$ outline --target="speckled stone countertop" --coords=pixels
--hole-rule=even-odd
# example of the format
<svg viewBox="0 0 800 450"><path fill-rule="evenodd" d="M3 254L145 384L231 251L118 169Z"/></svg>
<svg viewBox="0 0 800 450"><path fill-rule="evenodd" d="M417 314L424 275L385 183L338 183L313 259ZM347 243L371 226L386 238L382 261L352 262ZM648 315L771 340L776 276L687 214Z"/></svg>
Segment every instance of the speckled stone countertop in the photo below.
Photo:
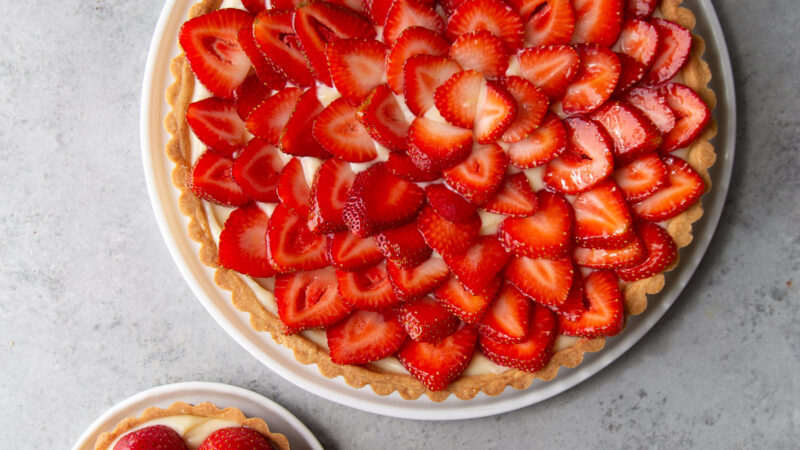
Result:
<svg viewBox="0 0 800 450"><path fill-rule="evenodd" d="M731 52L738 96L739 129L733 179L719 228L701 265L681 297L647 336L610 366L579 386L533 407L485 419L449 422L421 422L376 416L339 405L302 391L261 365L222 330L196 300L176 268L159 233L146 192L140 154L138 114L145 57L163 1L90 0L78 2L35 1L4 2L0 33L5 38L0 62L0 194L3 210L0 221L0 419L0 449L67 448L103 411L132 394L157 385L188 380L216 381L246 387L279 402L308 425L326 448L546 448L692 447L697 448L796 448L800 440L800 172L800 8L795 0L764 2L733 0L715 1Z"/></svg>

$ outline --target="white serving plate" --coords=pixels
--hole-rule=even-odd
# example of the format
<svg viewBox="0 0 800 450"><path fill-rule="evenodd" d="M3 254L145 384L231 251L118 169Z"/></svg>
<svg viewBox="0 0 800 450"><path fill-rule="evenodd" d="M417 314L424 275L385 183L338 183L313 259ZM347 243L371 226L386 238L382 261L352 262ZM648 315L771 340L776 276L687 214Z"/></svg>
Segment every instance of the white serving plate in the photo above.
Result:
<svg viewBox="0 0 800 450"><path fill-rule="evenodd" d="M167 0L151 43L144 79L141 112L142 155L148 191L158 224L174 261L200 302L222 327L243 347L270 369L297 386L326 399L368 412L401 418L424 420L450 420L482 417L503 413L534 404L569 389L603 369L636 343L663 315L678 297L699 264L713 235L727 194L733 163L736 123L735 97L731 65L720 25L710 0L686 0L685 5L692 9L697 17L696 32L705 38L707 46L705 58L714 74L710 85L717 94L718 103L714 111L719 134L714 141L718 160L710 172L714 188L702 198L706 213L694 226L694 240L691 246L681 251L681 265L667 276L667 286L659 295L651 296L647 311L640 316L629 317L625 330L618 336L607 340L606 348L596 353L587 353L582 364L574 369L561 368L557 378L549 382L536 381L525 391L510 388L493 398L482 393L466 402L452 396L442 403L435 403L424 397L413 401L404 400L397 394L378 396L368 387L357 389L348 386L341 378L329 379L320 374L315 365L306 366L297 363L289 350L277 344L265 333L258 333L250 327L248 315L235 310L230 300L230 293L219 288L213 281L213 270L203 265L198 258L199 247L186 233L188 221L180 212L177 205L178 190L171 183L172 163L166 156L164 151L168 136L161 122L170 109L164 98L165 89L173 81L169 71L169 61L178 54L177 33L195 0Z"/></svg>

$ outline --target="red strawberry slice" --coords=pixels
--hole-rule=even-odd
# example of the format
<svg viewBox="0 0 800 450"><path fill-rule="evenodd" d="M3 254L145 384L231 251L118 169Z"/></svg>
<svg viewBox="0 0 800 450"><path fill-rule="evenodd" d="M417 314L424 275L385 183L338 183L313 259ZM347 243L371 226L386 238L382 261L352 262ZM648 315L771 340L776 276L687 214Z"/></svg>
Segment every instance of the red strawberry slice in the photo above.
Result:
<svg viewBox="0 0 800 450"><path fill-rule="evenodd" d="M131 432L121 437L114 447L114 450L145 450L153 448L157 448L165 450L186 450L187 448L180 434L168 426L164 425L152 425Z"/></svg>
<svg viewBox="0 0 800 450"><path fill-rule="evenodd" d="M454 275L467 290L474 294L481 295L487 294L489 290L494 288L495 277L504 267L510 256L503 247L495 235L480 236L464 253L443 256L444 260L450 268Z"/></svg>
<svg viewBox="0 0 800 450"><path fill-rule="evenodd" d="M614 97L624 93L642 80L647 71L646 67L631 57L622 53L616 53L620 61L620 75L614 91Z"/></svg>
<svg viewBox="0 0 800 450"><path fill-rule="evenodd" d="M454 166L467 158L472 150L473 136L471 131L451 125L422 117L417 117L410 125L408 136L408 142L409 146L407 154L415 166L425 173L437 173Z"/></svg>
<svg viewBox="0 0 800 450"><path fill-rule="evenodd" d="M365 16L376 26L383 26L388 15L389 10L393 4L393 0L364 0L362 8L365 10Z"/></svg>
<svg viewBox="0 0 800 450"><path fill-rule="evenodd" d="M475 146L467 159L455 166L443 172L443 177L448 186L474 204L479 205L486 203L499 188L502 183L508 163L508 157L501 147L496 144Z"/></svg>
<svg viewBox="0 0 800 450"><path fill-rule="evenodd" d="M667 231L663 228L655 224L643 222L637 224L637 233L642 240L646 249L646 258L638 265L624 269L616 269L617 274L622 280L630 282L650 277L659 274L671 266L676 260L678 256L677 246Z"/></svg>
<svg viewBox="0 0 800 450"><path fill-rule="evenodd" d="M509 127L515 119L517 111L517 104L513 96L503 87L498 83L490 81L486 83L479 99L473 131L476 141L482 144L494 143Z"/></svg>
<svg viewBox="0 0 800 450"><path fill-rule="evenodd" d="M245 125L239 116L234 101L210 97L205 99L189 104L186 110L186 120L193 132L207 147L225 157L232 157L234 153L247 143L248 135Z"/></svg>
<svg viewBox="0 0 800 450"><path fill-rule="evenodd" d="M644 66L648 68L655 58L659 40L659 35L655 26L647 21L636 19L629 19L624 24L615 48L634 59Z"/></svg>
<svg viewBox="0 0 800 450"><path fill-rule="evenodd" d="M512 97L516 104L516 114L514 119L502 135L501 140L508 143L518 142L528 136L539 126L548 110L549 101L546 95L539 89L529 81L523 78L515 76L500 79L501 84Z"/></svg>
<svg viewBox="0 0 800 450"><path fill-rule="evenodd" d="M591 118L602 125L612 139L614 146L614 155L616 160L622 163L633 160L641 154L655 150L661 145L662 137L655 125L640 111L623 101L614 100L606 103L592 114Z"/></svg>
<svg viewBox="0 0 800 450"><path fill-rule="evenodd" d="M380 250L385 257L399 267L406 268L412 268L429 259L433 250L426 244L424 239L415 222L413 222L401 227L382 231L375 236L375 240Z"/></svg>
<svg viewBox="0 0 800 450"><path fill-rule="evenodd" d="M634 237L628 244L620 248L592 248L576 247L573 252L573 259L575 263L580 266L598 269L611 269L626 268L634 266L642 262L646 256L645 249L641 241L638 237Z"/></svg>
<svg viewBox="0 0 800 450"><path fill-rule="evenodd" d="M298 158L292 158L284 167L279 176L276 192L281 204L287 207L298 216L305 219L309 213L310 190L304 174L302 165Z"/></svg>
<svg viewBox="0 0 800 450"><path fill-rule="evenodd" d="M619 59L615 53L606 47L588 44L589 45L577 45L576 49L580 57L580 66L577 74L572 82L566 89L562 102L563 111L568 115L590 112L605 103L614 91L619 78L621 68Z"/></svg>
<svg viewBox="0 0 800 450"><path fill-rule="evenodd" d="M363 269L377 264L383 259L383 255L375 242L373 237L362 238L358 238L348 231L343 231L329 236L327 251L328 258L333 266L337 269L346 271Z"/></svg>
<svg viewBox="0 0 800 450"><path fill-rule="evenodd" d="M248 74L251 66L250 60L237 42L237 33L243 28L250 28L254 20L246 11L235 9L219 9L188 20L183 24L179 33L179 42L185 54L190 67L197 78L214 96L227 99L232 99L234 89L242 83Z"/></svg>
<svg viewBox="0 0 800 450"><path fill-rule="evenodd" d="M356 117L366 129L370 136L380 144L392 150L403 152L406 148L406 141L410 125L405 116L397 99L386 84L381 84L371 92L357 110Z"/></svg>
<svg viewBox="0 0 800 450"><path fill-rule="evenodd" d="M560 258L568 254L572 242L574 214L571 206L562 196L541 190L538 194L538 206L536 211L532 216L521 218L509 217L503 220L498 230L500 241L508 251L518 256L524 256L532 258Z"/></svg>
<svg viewBox="0 0 800 450"><path fill-rule="evenodd" d="M422 342L437 343L455 331L459 323L459 319L455 316L451 314L438 302L430 297L425 297L405 304L400 308L399 313L400 322L409 337L415 341Z"/></svg>
<svg viewBox="0 0 800 450"><path fill-rule="evenodd" d="M416 26L407 28L400 34L388 55L386 61L386 72L388 84L394 92L399 95L403 93L404 79L404 74L403 67L406 61L411 57L415 55L422 54L437 56L441 56L446 54L450 45L439 33L424 27Z"/></svg>
<svg viewBox="0 0 800 450"><path fill-rule="evenodd" d="M528 179L525 174L520 172L506 177L500 188L490 200L481 207L485 210L497 214L501 214L512 217L527 217L533 215L537 209L537 195L531 187Z"/></svg>
<svg viewBox="0 0 800 450"><path fill-rule="evenodd" d="M235 181L232 174L233 170L233 161L212 151L205 151L194 164L188 184L194 194L204 200L228 206L240 206L253 201Z"/></svg>
<svg viewBox="0 0 800 450"><path fill-rule="evenodd" d="M620 248L631 242L635 237L632 218L626 201L619 187L610 179L599 184L590 190L578 195L572 204L575 214L575 241L578 246L593 248Z"/></svg>
<svg viewBox="0 0 800 450"><path fill-rule="evenodd" d="M479 332L482 338L487 338L493 341L508 344L521 342L528 336L531 311L533 307L531 300L510 284L504 284L497 298L491 306L479 324Z"/></svg>
<svg viewBox="0 0 800 450"><path fill-rule="evenodd" d="M439 391L445 389L451 382L459 377L469 364L473 356L477 338L477 332L474 326L465 326L435 344L408 340L395 355L408 371L431 391Z"/></svg>
<svg viewBox="0 0 800 450"><path fill-rule="evenodd" d="M224 428L214 431L203 441L198 450L237 450L241 449L256 450L272 450L273 448L268 439L263 435L254 429L241 426Z"/></svg>
<svg viewBox="0 0 800 450"><path fill-rule="evenodd" d="M287 9L276 9L268 10L258 14L253 23L253 36L263 55L290 81L300 86L308 87L314 84L313 76L300 47L299 39L294 33L292 25L292 19L294 7Z"/></svg>
<svg viewBox="0 0 800 450"><path fill-rule="evenodd" d="M435 210L437 214L450 221L455 222L466 220L474 215L476 210L476 206L466 200L460 195L447 188L445 184L432 184L425 187L425 192L428 203Z"/></svg>
<svg viewBox="0 0 800 450"><path fill-rule="evenodd" d="M374 142L364 126L356 118L357 107L352 105L345 97L339 97L322 110L314 122L312 130L313 137L323 148L334 156L348 162L364 162L374 160L377 156L377 151Z"/></svg>
<svg viewBox="0 0 800 450"><path fill-rule="evenodd" d="M475 324L479 322L491 304L495 299L499 292L501 284L501 277L496 277L491 279L483 294L472 294L457 280L455 276L451 275L444 283L434 291L434 296L448 311L457 316L463 321L469 324Z"/></svg>
<svg viewBox="0 0 800 450"><path fill-rule="evenodd" d="M335 159L331 159L322 163L315 176L310 194L308 225L312 232L319 234L333 233L347 229L343 217L343 209L350 188L355 177L354 173L348 163Z"/></svg>
<svg viewBox="0 0 800 450"><path fill-rule="evenodd" d="M345 7L363 16L365 11L364 6L362 0L332 0L331 3Z"/></svg>
<svg viewBox="0 0 800 450"><path fill-rule="evenodd" d="M488 359L500 365L533 373L543 368L551 358L553 346L556 338L558 321L555 314L545 307L540 305L533 305L531 315L527 338L520 343L507 343L497 342L483 335L479 336L479 342L481 351Z"/></svg>
<svg viewBox="0 0 800 450"><path fill-rule="evenodd" d="M387 171L383 164L376 164L364 171L357 174L344 206L344 220L348 227L356 236L365 237L387 229L399 226L413 221L424 202L424 193L421 188Z"/></svg>
<svg viewBox="0 0 800 450"><path fill-rule="evenodd" d="M286 275L277 275L275 279L275 293L278 315L284 327L284 331L289 334L293 334L309 328L322 328L338 322L347 316L351 310L341 298L337 289L337 281L334 269L329 267L320 270L300 272Z"/></svg>
<svg viewBox="0 0 800 450"><path fill-rule="evenodd" d="M449 18L445 32L449 40L454 41L461 35L480 30L489 31L501 39L509 49L513 50L521 47L524 35L524 28L520 16L504 2L499 0L467 0L458 7Z"/></svg>
<svg viewBox="0 0 800 450"><path fill-rule="evenodd" d="M509 53L503 41L497 36L486 30L479 30L474 32L463 34L454 41L447 55L466 70L474 70L479 72L487 78L494 78L504 75L509 63Z"/></svg>
<svg viewBox="0 0 800 450"><path fill-rule="evenodd" d="M412 162L411 158L404 153L396 152L392 152L385 164L386 169L391 173L396 175L408 181L421 182L430 182L438 179L442 176L440 172L429 172L421 170Z"/></svg>
<svg viewBox="0 0 800 450"><path fill-rule="evenodd" d="M659 3L659 0L627 0L626 8L625 12L627 16L645 19L650 17Z"/></svg>
<svg viewBox="0 0 800 450"><path fill-rule="evenodd" d="M297 156L309 156L321 159L328 159L330 155L314 138L312 134L313 123L317 116L323 111L324 107L319 101L316 95L316 89L309 89L300 95L288 120L280 135L279 148L285 153Z"/></svg>
<svg viewBox="0 0 800 450"><path fill-rule="evenodd" d="M650 23L654 25L659 35L659 40L656 54L649 71L645 76L643 82L646 84L655 85L663 83L671 79L687 63L692 44L691 32L682 26L668 20L658 18L650 19Z"/></svg>
<svg viewBox="0 0 800 450"><path fill-rule="evenodd" d="M269 251L268 256L270 263L278 272L287 273L298 271L308 271L322 268L328 265L326 250L328 237L312 233L305 221L297 216L288 208L280 203L274 210L269 222L267 237Z"/></svg>
<svg viewBox="0 0 800 450"><path fill-rule="evenodd" d="M614 179L620 188L626 201L631 202L636 202L646 198L668 184L668 174L667 167L655 153L649 153L641 156L627 165L616 170L613 175Z"/></svg>
<svg viewBox="0 0 800 450"><path fill-rule="evenodd" d="M545 174L545 182L550 189L567 194L576 194L587 190L609 176L613 170L613 162L612 141L604 129L596 122L577 117L573 117L564 121L570 149L548 163Z"/></svg>
<svg viewBox="0 0 800 450"><path fill-rule="evenodd" d="M434 9L431 3L417 0L395 0L389 10L384 24L383 35L383 42L389 46L393 46L400 35L407 29L411 27L421 27L426 28L441 34L444 30L444 24L442 19Z"/></svg>
<svg viewBox="0 0 800 450"><path fill-rule="evenodd" d="M673 217L683 212L695 203L705 191L705 183L701 176L685 161L677 157L671 156L665 156L663 160L668 170L668 185L641 201L631 205L631 211L636 216L650 222L659 222Z"/></svg>
<svg viewBox="0 0 800 450"><path fill-rule="evenodd" d="M667 101L666 97L655 90L644 87L638 87L628 91L625 95L625 100L644 114L656 125L662 135L666 134L675 127L675 116Z"/></svg>
<svg viewBox="0 0 800 450"><path fill-rule="evenodd" d="M270 88L261 82L256 75L249 75L240 86L234 90L234 101L237 113L242 120L246 120L248 115L264 100L270 96L271 92Z"/></svg>
<svg viewBox="0 0 800 450"><path fill-rule="evenodd" d="M434 93L436 89L453 75L461 70L457 63L446 57L420 54L408 58L403 67L403 77L404 81L403 92L406 103L411 112L418 116L422 115L434 105Z"/></svg>
<svg viewBox="0 0 800 450"><path fill-rule="evenodd" d="M623 0L572 0L575 14L575 28L572 38L572 43L588 43L608 47L612 46L618 39L622 25L623 11Z"/></svg>
<svg viewBox="0 0 800 450"><path fill-rule="evenodd" d="M516 257L511 259L506 267L505 274L506 280L516 287L523 293L537 303L548 306L557 306L563 304L567 298L574 274L574 268L570 257L555 260L545 259L533 259L525 257Z"/></svg>
<svg viewBox="0 0 800 450"><path fill-rule="evenodd" d="M566 300L562 304L554 306L548 306L551 310L557 314L560 318L571 321L577 320L587 309L584 301L583 278L580 270L575 270L571 287Z"/></svg>
<svg viewBox="0 0 800 450"><path fill-rule="evenodd" d="M247 195L260 202L278 203L277 186L284 165L277 148L257 138L252 138L243 151L239 154L233 164L232 173L233 179Z"/></svg>
<svg viewBox="0 0 800 450"><path fill-rule="evenodd" d="M420 213L417 222L418 226L424 237L427 244L440 254L454 254L464 252L475 240L478 236L481 226L481 219L477 214L473 214L470 218L459 222L451 222L436 213L434 209L429 206L424 206Z"/></svg>
<svg viewBox="0 0 800 450"><path fill-rule="evenodd" d="M247 27L240 30L237 35L237 40L240 46L250 60L255 70L256 76L264 85L268 86L272 89L280 89L284 87L285 83L285 76L275 68L271 62L267 59L261 51L254 37L252 27Z"/></svg>
<svg viewBox="0 0 800 450"><path fill-rule="evenodd" d="M575 322L560 317L559 324L559 329L562 334L587 338L616 335L621 331L624 321L624 310L622 300L622 295L619 289L617 277L611 271L595 271L588 275L584 281L585 298L589 305L588 309Z"/></svg>
<svg viewBox="0 0 800 450"><path fill-rule="evenodd" d="M705 128L711 117L711 112L703 100L690 88L681 84L669 83L659 88L658 92L665 96L669 106L677 118L675 125L664 137L660 152L666 153L676 149L689 146Z"/></svg>
<svg viewBox="0 0 800 450"><path fill-rule="evenodd" d="M539 126L523 139L510 145L507 151L511 165L521 168L530 168L542 165L554 159L567 149L567 137L565 129L561 121L552 111L548 111Z"/></svg>
<svg viewBox="0 0 800 450"><path fill-rule="evenodd" d="M447 265L441 258L434 257L412 268L403 268L395 264L391 261L387 263L387 272L396 297L404 301L416 299L421 297L431 292L442 284L448 278L450 271Z"/></svg>
<svg viewBox="0 0 800 450"><path fill-rule="evenodd" d="M563 96L567 88L579 72L580 64L580 58L577 51L572 47L565 45L548 45L538 47L526 48L520 51L517 55L520 67L520 75L532 83L551 99L558 99Z"/></svg>
<svg viewBox="0 0 800 450"><path fill-rule="evenodd" d="M294 108L303 91L300 87L288 87L279 91L262 101L258 106L253 109L247 117L245 124L248 130L254 135L265 140L269 143L275 145L279 144L281 132L285 127Z"/></svg>
<svg viewBox="0 0 800 450"><path fill-rule="evenodd" d="M386 57L386 49L382 43L376 40L354 39L338 39L328 44L325 52L327 56L330 73L334 86L340 93L354 105L360 104L374 88L381 84L384 73L384 64Z"/></svg>
<svg viewBox="0 0 800 450"><path fill-rule="evenodd" d="M434 94L434 104L441 115L450 123L459 127L471 129L475 121L479 97L486 82L484 76L474 70L467 70L456 73L437 88Z"/></svg>
<svg viewBox="0 0 800 450"><path fill-rule="evenodd" d="M518 10L524 23L524 43L525 47L556 44L568 44L574 31L575 23L574 12L570 0L513 0L508 3L513 5L520 3Z"/></svg>
<svg viewBox="0 0 800 450"><path fill-rule="evenodd" d="M367 311L361 311L355 312L340 322L326 329L327 339L331 361L336 364L343 365L351 364L356 365L364 364L382 359L395 353L405 341L406 334L396 312L392 311L381 312Z"/></svg>
<svg viewBox="0 0 800 450"><path fill-rule="evenodd" d="M252 15L256 15L268 9L269 5L267 5L267 0L242 0L242 4L248 11ZM272 6L275 7L274 3Z"/></svg>
<svg viewBox="0 0 800 450"><path fill-rule="evenodd" d="M385 262L368 268L356 271L336 271L339 292L343 300L354 309L376 311L383 311L396 305L401 302L393 293L392 286L388 278Z"/></svg>

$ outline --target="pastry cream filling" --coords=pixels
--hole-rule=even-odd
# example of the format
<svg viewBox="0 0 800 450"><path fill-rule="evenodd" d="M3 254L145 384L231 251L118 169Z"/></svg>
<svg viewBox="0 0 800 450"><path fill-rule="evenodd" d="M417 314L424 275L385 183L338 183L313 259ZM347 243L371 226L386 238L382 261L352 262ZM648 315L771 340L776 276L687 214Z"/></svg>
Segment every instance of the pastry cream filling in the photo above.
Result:
<svg viewBox="0 0 800 450"><path fill-rule="evenodd" d="M124 435L114 441L108 448L109 450L113 449L117 442L124 436L132 432L149 426L162 425L168 426L179 434L184 440L189 450L196 450L207 437L215 431L220 429L239 426L236 422L190 415L177 415L150 420L132 429Z"/></svg>

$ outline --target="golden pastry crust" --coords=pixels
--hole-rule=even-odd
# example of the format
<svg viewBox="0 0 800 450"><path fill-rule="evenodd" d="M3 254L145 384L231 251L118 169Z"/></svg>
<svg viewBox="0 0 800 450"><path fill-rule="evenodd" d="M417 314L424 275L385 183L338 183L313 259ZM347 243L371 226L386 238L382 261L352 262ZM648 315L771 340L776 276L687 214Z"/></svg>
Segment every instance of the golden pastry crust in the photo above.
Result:
<svg viewBox="0 0 800 450"><path fill-rule="evenodd" d="M434 401L443 401L451 394L463 400L471 399L481 391L489 395L498 395L508 386L518 389L526 389L536 377L546 381L555 378L561 366L573 368L581 363L585 352L594 352L604 348L605 338L579 339L569 347L556 352L546 366L535 374L509 369L499 374L463 376L441 391L435 392L429 390L411 375L381 372L373 368L354 366L340 366L331 362L326 350L302 336L282 334L280 320L263 306L253 291L236 272L217 266L217 247L211 232L203 203L187 187L191 166L190 131L184 117L186 106L191 102L195 79L182 53L172 61L170 69L176 81L167 89L167 99L172 108L165 120L166 129L173 135L167 146L167 153L176 165L173 174L173 182L181 191L179 202L180 209L190 220L188 228L190 237L200 244L199 256L203 263L216 269L215 282L222 288L232 292L232 302L238 310L249 313L251 326L256 330L269 332L275 341L292 349L295 357L301 364L316 364L323 375L330 378L341 376L349 385L358 388L368 385L379 395L387 395L396 391L405 399L415 399L424 394ZM707 86L712 77L708 64L701 59L705 49L705 43L701 36L692 33L693 43L689 61L674 79L694 89L712 110L716 103L715 93ZM706 180L706 189L710 189L711 183L708 170L714 163L716 156L710 140L716 135L716 125L712 119L702 135L687 149L686 160ZM659 293L664 286L664 274L625 284L623 290L626 315L640 315L647 308L647 294ZM698 202L688 210L668 221L666 228L680 249L689 245L693 239L692 226L703 214L702 203ZM682 0L662 0L660 11L662 16L693 31L696 19L691 10L681 7ZM190 18L217 8L221 0L203 0L191 9ZM675 269L677 260L668 270Z"/></svg>
<svg viewBox="0 0 800 450"><path fill-rule="evenodd" d="M264 420L257 418L247 418L239 409L231 407L222 410L212 403L206 402L195 405L177 401L165 409L150 407L144 410L140 416L127 418L117 424L114 430L100 435L95 444L95 450L108 450L110 445L121 436L149 421L172 416L189 415L229 421L255 430L267 437L278 450L286 450L290 449L288 441L283 434L271 432Z"/></svg>

